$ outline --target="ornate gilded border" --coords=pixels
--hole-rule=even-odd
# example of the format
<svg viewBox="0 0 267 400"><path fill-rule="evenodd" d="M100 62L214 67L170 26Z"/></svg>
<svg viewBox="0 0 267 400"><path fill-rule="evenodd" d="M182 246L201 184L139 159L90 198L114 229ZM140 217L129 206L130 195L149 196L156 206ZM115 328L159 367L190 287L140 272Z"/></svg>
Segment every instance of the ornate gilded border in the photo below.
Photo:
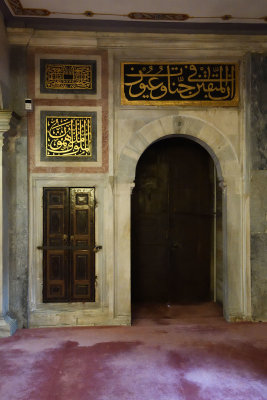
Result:
<svg viewBox="0 0 267 400"><path fill-rule="evenodd" d="M9 6L15 16L35 16L44 17L48 16L52 14L57 14L78 15L87 17L91 18L98 15L103 16L110 16L126 18L137 21L139 20L162 21L172 21L176 22L199 19L200 20L217 20L219 19L225 21L242 19L243 21L250 20L259 20L267 22L267 17L265 16L258 17L242 16L234 16L230 14L226 14L219 16L193 16L188 14L176 13L166 13L144 12L131 12L127 14L123 14L106 12L95 12L87 10L79 13L75 12L54 11L50 11L46 9L24 8L19 0L4 0Z"/></svg>
<svg viewBox="0 0 267 400"><path fill-rule="evenodd" d="M13 12L15 16L31 16L46 17L52 14L58 14L77 15L84 16L90 18L94 17L98 15L103 16L110 16L126 18L137 21L147 20L154 21L171 21L176 22L199 19L200 20L217 20L219 19L223 21L237 20L240 19L244 21L249 20L259 20L267 22L267 18L266 15L259 17L241 16L237 16L229 14L225 14L220 16L213 15L209 16L196 16L187 14L171 13L133 11L127 14L122 14L107 12L95 12L87 10L83 12L64 12L64 10L60 11L50 11L43 8L24 8L20 1L21 0L4 0L9 6Z"/></svg>
<svg viewBox="0 0 267 400"><path fill-rule="evenodd" d="M6 0L13 12L16 16L37 16L41 17L45 16L49 16L51 13L49 10L45 9L44 9L24 8L19 0Z"/></svg>
<svg viewBox="0 0 267 400"><path fill-rule="evenodd" d="M133 105L162 106L195 106L204 107L215 106L219 107L224 106L239 106L239 63L222 63L188 62L158 62L153 61L141 62L134 62L121 62L121 104L135 106ZM204 65L235 65L235 97L231 100L167 100L141 100L139 99L130 101L126 98L125 93L124 66L127 65L171 65L186 65L184 64L193 65L201 64Z"/></svg>
<svg viewBox="0 0 267 400"><path fill-rule="evenodd" d="M36 105L34 115L32 113L29 122L29 165L31 172L72 172L76 171L91 172L100 172L104 165L106 155L103 148L105 139L103 136L103 126L105 130L105 123L103 120L103 110L101 106L89 106L55 105L41 105ZM58 156L46 157L45 145L46 141L46 117L50 116L54 117L59 116L63 117L68 115L71 116L82 116L93 117L92 126L95 135L92 135L93 142L92 143L93 157L87 159L84 157L78 157L72 160L72 156L56 158Z"/></svg>
<svg viewBox="0 0 267 400"><path fill-rule="evenodd" d="M185 21L191 17L187 14L171 13L158 13L146 12L148 13L140 12L132 12L128 14L128 18L136 20L145 20L160 21Z"/></svg>
<svg viewBox="0 0 267 400"><path fill-rule="evenodd" d="M97 111L86 111L88 112L80 111L57 111L41 110L40 113L40 158L41 161L54 162L92 162L97 161ZM91 122L91 148L92 154L90 155L81 155L81 154L74 156L62 151L62 155L60 156L55 154L47 155L50 150L48 145L48 141L47 118L52 118L56 120L64 119L71 120L86 118L86 119L90 118ZM71 132L67 130L63 138L62 133L60 136L63 143L65 139L69 143L71 139ZM80 140L76 142L72 142L72 146L78 145L81 146L82 138L82 133L78 131L78 136L80 136ZM76 131L76 140L78 140L77 133ZM59 140L57 138L57 143Z"/></svg>
<svg viewBox="0 0 267 400"><path fill-rule="evenodd" d="M70 59L56 59L40 58L40 93L43 94L79 94L84 94L93 95L97 94L97 61L92 59L93 60L78 59L80 60ZM60 79L63 79L64 72L60 71L60 70L65 68L72 69L72 73L74 74L73 79L75 76L75 68L88 68L88 74L86 82L81 80L86 78L80 74L84 74L84 70L78 74L78 82L75 82L75 80L64 87L64 81L59 81L57 86L57 80L54 76L56 72L52 71L50 76L49 72L49 67L53 69L54 66L57 70L56 75L62 75ZM52 76L54 80L51 79ZM49 82L49 77L51 80Z"/></svg>

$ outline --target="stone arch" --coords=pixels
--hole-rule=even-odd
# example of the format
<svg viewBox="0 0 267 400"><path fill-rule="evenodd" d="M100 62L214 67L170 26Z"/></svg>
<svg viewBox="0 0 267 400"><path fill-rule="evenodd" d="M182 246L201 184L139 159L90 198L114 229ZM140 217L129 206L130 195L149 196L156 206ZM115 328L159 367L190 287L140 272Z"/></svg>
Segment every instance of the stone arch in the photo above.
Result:
<svg viewBox="0 0 267 400"><path fill-rule="evenodd" d="M228 138L224 134L211 124L191 116L175 115L169 116L150 122L137 131L133 133L125 147L123 149L119 159L117 179L121 182L129 183L134 181L136 167L138 160L146 148L154 142L162 138L175 135L176 136L187 137L199 143L209 152L215 163L220 181L227 180L227 172L230 166L232 171L240 172L240 167L236 152Z"/></svg>
<svg viewBox="0 0 267 400"><path fill-rule="evenodd" d="M115 180L116 184L115 221L116 238L115 243L116 264L115 275L115 298L114 311L116 316L131 319L131 298L130 291L131 269L131 239L130 235L131 213L131 189L134 183L137 163L144 150L154 142L163 138L176 136L187 137L198 142L209 152L215 163L223 191L223 243L224 287L223 291L224 315L227 320L232 321L239 319L250 319L250 313L251 295L249 278L250 274L249 264L244 257L247 252L246 241L246 216L244 206L244 200L241 165L236 152L228 137L211 123L192 116L184 115L170 115L150 122L131 135L127 143L123 148L119 157Z"/></svg>

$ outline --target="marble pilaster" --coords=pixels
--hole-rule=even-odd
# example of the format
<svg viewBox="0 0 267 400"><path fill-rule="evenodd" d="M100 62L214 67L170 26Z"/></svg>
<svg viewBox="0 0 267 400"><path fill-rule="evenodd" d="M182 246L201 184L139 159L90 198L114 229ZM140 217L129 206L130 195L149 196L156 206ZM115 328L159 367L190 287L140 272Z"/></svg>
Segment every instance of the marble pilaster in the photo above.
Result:
<svg viewBox="0 0 267 400"><path fill-rule="evenodd" d="M0 337L6 337L11 335L15 332L16 328L16 321L11 318L8 314L7 306L4 305L9 303L6 300L4 303L4 285L8 283L4 281L4 276L5 268L3 254L3 190L3 172L2 153L3 149L4 135L10 128L10 123L12 116L12 111L0 110Z"/></svg>

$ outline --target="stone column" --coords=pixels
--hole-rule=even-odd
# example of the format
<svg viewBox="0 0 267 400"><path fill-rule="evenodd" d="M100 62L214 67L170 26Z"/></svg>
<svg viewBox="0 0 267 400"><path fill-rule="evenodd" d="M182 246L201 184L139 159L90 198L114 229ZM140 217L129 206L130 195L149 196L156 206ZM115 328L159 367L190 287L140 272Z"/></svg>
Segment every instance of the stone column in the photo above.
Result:
<svg viewBox="0 0 267 400"><path fill-rule="evenodd" d="M123 324L130 324L131 318L131 193L135 183L122 183L118 183L116 187L116 225L115 229L116 245L115 280L115 314L116 318L121 320Z"/></svg>
<svg viewBox="0 0 267 400"><path fill-rule="evenodd" d="M4 270L3 247L3 174L2 155L4 136L5 132L9 131L10 127L10 123L12 115L12 111L0 110L0 337L6 337L11 335L15 332L16 328L16 321L11 318L8 314L7 306L4 306L4 284L9 284L4 282Z"/></svg>

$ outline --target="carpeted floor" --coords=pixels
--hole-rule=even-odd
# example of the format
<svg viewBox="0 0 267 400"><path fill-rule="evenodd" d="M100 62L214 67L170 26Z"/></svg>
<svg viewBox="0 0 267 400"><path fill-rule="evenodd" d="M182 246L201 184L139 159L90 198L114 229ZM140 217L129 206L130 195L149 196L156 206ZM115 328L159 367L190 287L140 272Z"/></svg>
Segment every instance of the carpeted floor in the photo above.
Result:
<svg viewBox="0 0 267 400"><path fill-rule="evenodd" d="M213 303L192 306L168 306L140 307L134 311L134 326L130 327L55 328L45 329L19 330L12 338L0 339L0 400L7 400L238 400L267 400L267 323L243 323L229 324L221 317L221 309Z"/></svg>

